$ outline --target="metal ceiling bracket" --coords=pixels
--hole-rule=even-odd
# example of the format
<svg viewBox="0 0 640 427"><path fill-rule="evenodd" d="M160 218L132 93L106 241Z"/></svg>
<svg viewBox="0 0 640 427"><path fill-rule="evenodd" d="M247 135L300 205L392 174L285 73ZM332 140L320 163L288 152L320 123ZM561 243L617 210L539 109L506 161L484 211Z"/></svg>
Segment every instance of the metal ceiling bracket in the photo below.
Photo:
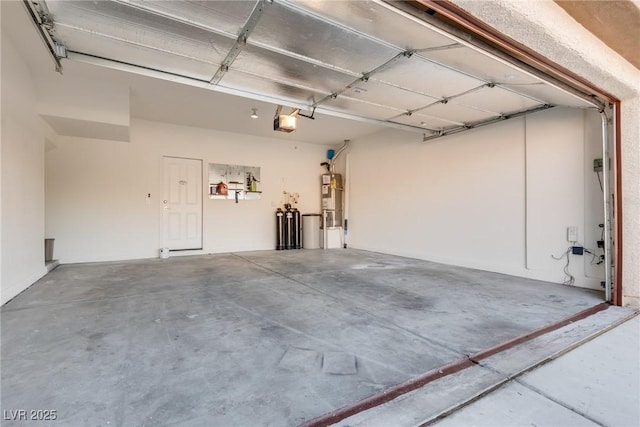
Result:
<svg viewBox="0 0 640 427"><path fill-rule="evenodd" d="M426 48L420 49L416 49L414 52L422 53L439 51L451 49L465 47L461 44L456 42L451 44L445 45Z"/></svg>
<svg viewBox="0 0 640 427"><path fill-rule="evenodd" d="M450 96L447 99L449 100L464 96L465 95L475 92L487 87L489 88L494 87L493 83L487 83L482 85L481 85L463 92Z"/></svg>
<svg viewBox="0 0 640 427"><path fill-rule="evenodd" d="M250 15L237 38L233 46L227 54L216 73L210 81L210 84L217 85L223 77L229 70L230 67L246 45L250 34L255 28L267 5L272 3L266 0L259 0Z"/></svg>
<svg viewBox="0 0 640 427"><path fill-rule="evenodd" d="M53 35L54 24L50 14L46 5L43 1L35 1L23 0L23 3L42 39L50 53L55 63L55 70L62 74L62 66L60 58L66 57L66 49L63 51L56 46L59 44L63 46L65 45L56 41ZM57 54L63 52L64 56L59 55Z"/></svg>
<svg viewBox="0 0 640 427"><path fill-rule="evenodd" d="M410 50L406 50L396 55L384 63L370 71L365 74L369 77L384 70L388 68L399 60L405 58L409 59L414 55L414 51Z"/></svg>
<svg viewBox="0 0 640 427"><path fill-rule="evenodd" d="M421 111L438 104L442 104L445 105L451 100L476 91L480 90L485 87L493 87L491 83L487 83L482 85L452 96L446 97L436 101L424 106L410 110L413 112ZM495 115L499 114L496 112L484 110L472 106L462 105L465 107L476 110L494 114ZM395 118L400 116L396 116Z"/></svg>
<svg viewBox="0 0 640 427"><path fill-rule="evenodd" d="M355 85L361 82L368 82L371 76L387 68L400 59L405 58L409 58L415 53L411 50L406 50L399 53L384 63L370 71L363 73L362 76L355 80L345 87L338 91L320 100L313 104L314 108L331 99L335 99L341 94Z"/></svg>
<svg viewBox="0 0 640 427"><path fill-rule="evenodd" d="M55 53L58 58L66 58L67 56L67 52L66 47L63 43L59 41L55 41L54 43L54 47Z"/></svg>
<svg viewBox="0 0 640 427"><path fill-rule="evenodd" d="M443 100L436 100L436 101L429 104L428 105L411 110L408 110L404 113L394 116L387 120L391 120L396 119L403 116L410 116L414 113L425 109L438 104L443 103ZM432 117L442 121L448 122L456 125L463 126L464 124L459 122L455 122L447 119L443 119L439 117L431 116Z"/></svg>

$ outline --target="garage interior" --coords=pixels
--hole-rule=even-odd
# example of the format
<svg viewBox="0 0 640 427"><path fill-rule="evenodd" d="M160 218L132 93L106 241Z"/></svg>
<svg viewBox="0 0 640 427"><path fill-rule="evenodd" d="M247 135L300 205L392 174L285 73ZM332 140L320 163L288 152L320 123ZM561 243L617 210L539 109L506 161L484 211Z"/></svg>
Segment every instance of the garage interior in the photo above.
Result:
<svg viewBox="0 0 640 427"><path fill-rule="evenodd" d="M616 297L613 284L613 217L611 163L601 161L614 152L615 122L607 102L517 60L414 5L382 2L317 2L255 1L202 3L119 1L37 1L2 3L2 99L3 139L26 141L18 148L3 148L3 196L20 202L3 208L2 221L21 226L2 230L2 407L56 408L67 425L298 425L378 393L451 362L557 322ZM277 250L276 210L292 203L301 214L321 214L330 220L310 247L328 245L327 249ZM327 209L322 196L335 191L335 182L320 179L330 171L343 177L342 211ZM172 205L172 190L183 195L197 194L187 215L171 216L186 206ZM45 263L42 254L42 238L54 239L53 259ZM242 182L246 174L258 178L256 188Z"/></svg>

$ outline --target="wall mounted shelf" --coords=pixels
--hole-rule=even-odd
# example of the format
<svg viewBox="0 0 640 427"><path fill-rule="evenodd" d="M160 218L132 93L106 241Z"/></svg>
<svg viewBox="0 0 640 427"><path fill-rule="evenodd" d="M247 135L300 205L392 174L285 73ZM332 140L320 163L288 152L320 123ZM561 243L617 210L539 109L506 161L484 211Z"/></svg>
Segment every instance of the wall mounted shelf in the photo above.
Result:
<svg viewBox="0 0 640 427"><path fill-rule="evenodd" d="M209 185L209 198L213 200L234 200L237 202L240 200L256 200L261 198L262 191L259 190L260 180L260 167L239 165L209 163L209 173L208 177ZM226 194L220 194L218 190L226 187Z"/></svg>

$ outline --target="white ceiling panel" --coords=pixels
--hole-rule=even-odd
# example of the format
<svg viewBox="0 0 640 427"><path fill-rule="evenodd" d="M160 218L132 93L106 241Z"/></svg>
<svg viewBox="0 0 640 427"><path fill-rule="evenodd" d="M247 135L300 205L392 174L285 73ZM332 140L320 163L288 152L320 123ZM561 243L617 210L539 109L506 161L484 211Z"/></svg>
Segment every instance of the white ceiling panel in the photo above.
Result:
<svg viewBox="0 0 640 427"><path fill-rule="evenodd" d="M493 112L489 112L476 109L457 104L450 101L446 104L438 103L421 110L420 113L428 115L442 119L456 122L469 123L477 122L495 117L499 115Z"/></svg>
<svg viewBox="0 0 640 427"><path fill-rule="evenodd" d="M397 123L418 127L427 130L441 130L455 128L463 125L463 123L449 121L418 112L408 115L404 115L393 118L391 121Z"/></svg>
<svg viewBox="0 0 640 427"><path fill-rule="evenodd" d="M233 63L230 71L239 70L271 79L290 82L295 85L302 85L314 88L321 92L334 93L340 91L354 80L353 76L329 69L277 53L251 46L246 46Z"/></svg>
<svg viewBox="0 0 640 427"><path fill-rule="evenodd" d="M385 106L358 100L347 96L339 96L338 98L329 100L321 105L325 108L341 112L354 114L361 117L377 119L378 120L385 120L403 113L405 111Z"/></svg>
<svg viewBox="0 0 640 427"><path fill-rule="evenodd" d="M233 45L234 40L229 38L197 27L149 13L134 7L110 1L87 2L83 1L57 1L51 3L51 11L58 19L56 27L78 28L86 33L95 33L120 40L124 43L130 43L153 48L206 62L219 64ZM111 57L116 51L103 52L102 56ZM63 38L69 48L69 43Z"/></svg>
<svg viewBox="0 0 640 427"><path fill-rule="evenodd" d="M164 16L171 17L203 27L212 29L218 32L225 33L234 38L238 36L245 22L246 22L257 2L253 0L236 1L238 0L194 1L141 0L126 0L128 3Z"/></svg>
<svg viewBox="0 0 640 427"><path fill-rule="evenodd" d="M403 50L417 50L448 45L452 43L452 39L433 31L425 31L425 26L416 19L399 13L393 7L378 1L328 1L304 0L302 1L295 1L295 5L316 14L377 39L382 40Z"/></svg>
<svg viewBox="0 0 640 427"><path fill-rule="evenodd" d="M299 104L308 105L312 104L316 101L325 97L330 94L314 90L309 88L293 86L284 81L280 82L271 80L258 76L237 71L226 73L219 84L219 86L244 92L249 98L253 94L258 98L271 97L275 102L295 105Z"/></svg>
<svg viewBox="0 0 640 427"><path fill-rule="evenodd" d="M106 58L116 57L118 61L136 65L142 67L188 77L194 79L208 81L218 68L218 64L207 63L191 58L170 53L153 48L123 42L117 39L103 36L96 33L89 33L76 30L60 25L57 29L57 33L64 39L68 49L90 55Z"/></svg>
<svg viewBox="0 0 640 427"><path fill-rule="evenodd" d="M539 83L541 80L495 58L479 52L471 48L460 45L454 48L421 53L421 55L434 61L486 81L494 83L528 84Z"/></svg>
<svg viewBox="0 0 640 427"><path fill-rule="evenodd" d="M541 83L528 85L503 84L502 86L517 92L525 94L538 99L542 100L551 105L560 106L582 108L594 108L594 106L589 103L562 90L556 88L547 83Z"/></svg>
<svg viewBox="0 0 640 427"><path fill-rule="evenodd" d="M360 81L350 86L343 94L356 99L392 107L403 110L411 110L422 107L437 101L438 99L379 82L370 80L366 82Z"/></svg>
<svg viewBox="0 0 640 427"><path fill-rule="evenodd" d="M485 82L451 70L424 59L417 55L411 57L398 60L394 65L375 74L370 78L375 80L404 88L427 95L438 98L447 98L456 95L485 84Z"/></svg>
<svg viewBox="0 0 640 427"><path fill-rule="evenodd" d="M376 42L357 33L338 26L329 24L314 17L293 9L288 5L274 3L267 5L256 27L249 38L249 43L255 44L259 46L270 46L300 55L359 74L370 71L398 54L400 50Z"/></svg>
<svg viewBox="0 0 640 427"><path fill-rule="evenodd" d="M501 114L506 114L530 109L540 105L544 105L544 103L515 93L505 89L496 86L494 87L485 87L477 91L472 92L456 98L450 102L469 106Z"/></svg>

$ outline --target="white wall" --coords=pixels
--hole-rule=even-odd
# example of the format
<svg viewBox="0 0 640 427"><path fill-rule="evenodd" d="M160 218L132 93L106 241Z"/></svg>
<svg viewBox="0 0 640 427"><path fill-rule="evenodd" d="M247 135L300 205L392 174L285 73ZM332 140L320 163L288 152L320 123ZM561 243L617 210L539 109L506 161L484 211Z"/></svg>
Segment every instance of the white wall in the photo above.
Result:
<svg viewBox="0 0 640 427"><path fill-rule="evenodd" d="M38 93L37 108L42 115L69 118L85 121L128 126L130 121L129 107L130 95L128 86L115 83L110 80L110 74L106 71L97 67L92 68L92 74L89 78L86 73L82 72L84 64L80 64L69 61L64 61L64 74L46 72L50 70L38 70L37 87Z"/></svg>
<svg viewBox="0 0 640 427"><path fill-rule="evenodd" d="M623 255L622 268L623 305L640 306L640 211L640 107L640 70L627 61L578 23L554 2L530 2L515 0L496 0L483 2L474 0L452 0L457 4L499 31L594 84L621 100L621 127L622 183L622 247Z"/></svg>
<svg viewBox="0 0 640 427"><path fill-rule="evenodd" d="M2 199L1 228L1 264L0 305L5 303L46 273L44 259L44 152L45 137L50 136L50 132L36 113L36 98L30 72L8 35L2 34L2 64L1 83L2 87L1 162L1 195Z"/></svg>
<svg viewBox="0 0 640 427"><path fill-rule="evenodd" d="M527 269L539 273L552 272L565 262L552 259L549 255L550 250L557 258L568 248L567 227L578 226L578 244L587 248L599 257L604 251L597 249L597 240L601 237L598 224L603 223L603 210L602 195L593 166L593 159L602 157L600 123L600 118L597 112L586 113L579 110L559 110L555 109L528 116L526 123L526 142L527 246ZM576 278L577 285L601 289L599 282L603 280L604 264L592 265L596 261L589 253L582 256L570 255L570 271Z"/></svg>
<svg viewBox="0 0 640 427"><path fill-rule="evenodd" d="M559 255L567 249L566 230L567 225L577 225L585 237L585 191L596 196L600 189L592 184L585 188L585 145L600 144L597 140L585 138L585 115L583 111L555 109L426 143L420 142L420 136L394 131L389 131L354 143L349 153L350 183L349 246L557 282L564 281L563 262L551 260L551 254ZM592 257L571 256L571 269L578 285L599 289L601 271L586 266ZM586 246L596 247L595 240Z"/></svg>
<svg viewBox="0 0 640 427"><path fill-rule="evenodd" d="M3 103L0 98L0 306L4 303L4 299L2 297L3 292L2 279L2 246L1 242L3 225L2 227L2 211L3 209L2 198L2 144L3 136L1 130L4 127L2 122L3 118L3 110L2 105ZM2 33L0 30L0 73L2 69L3 56L2 39L4 38ZM1 73L0 76L0 97L1 99L2 89ZM0 26L1 24L2 12L2 8L0 5Z"/></svg>
<svg viewBox="0 0 640 427"><path fill-rule="evenodd" d="M203 199L203 251L190 253L209 253L271 249L275 249L275 209L282 204L283 191L300 193L299 209L303 212L319 212L320 191L318 182L322 169L319 165L325 157L327 146L293 142L156 122L131 119L131 143L74 138L60 138L56 148L46 153L46 233L56 238L56 256L62 263L159 257L160 240L162 156L203 159L203 191L207 192L207 163L227 163L261 167L262 199L249 201L215 200ZM146 203L147 193L151 193L151 204Z"/></svg>

